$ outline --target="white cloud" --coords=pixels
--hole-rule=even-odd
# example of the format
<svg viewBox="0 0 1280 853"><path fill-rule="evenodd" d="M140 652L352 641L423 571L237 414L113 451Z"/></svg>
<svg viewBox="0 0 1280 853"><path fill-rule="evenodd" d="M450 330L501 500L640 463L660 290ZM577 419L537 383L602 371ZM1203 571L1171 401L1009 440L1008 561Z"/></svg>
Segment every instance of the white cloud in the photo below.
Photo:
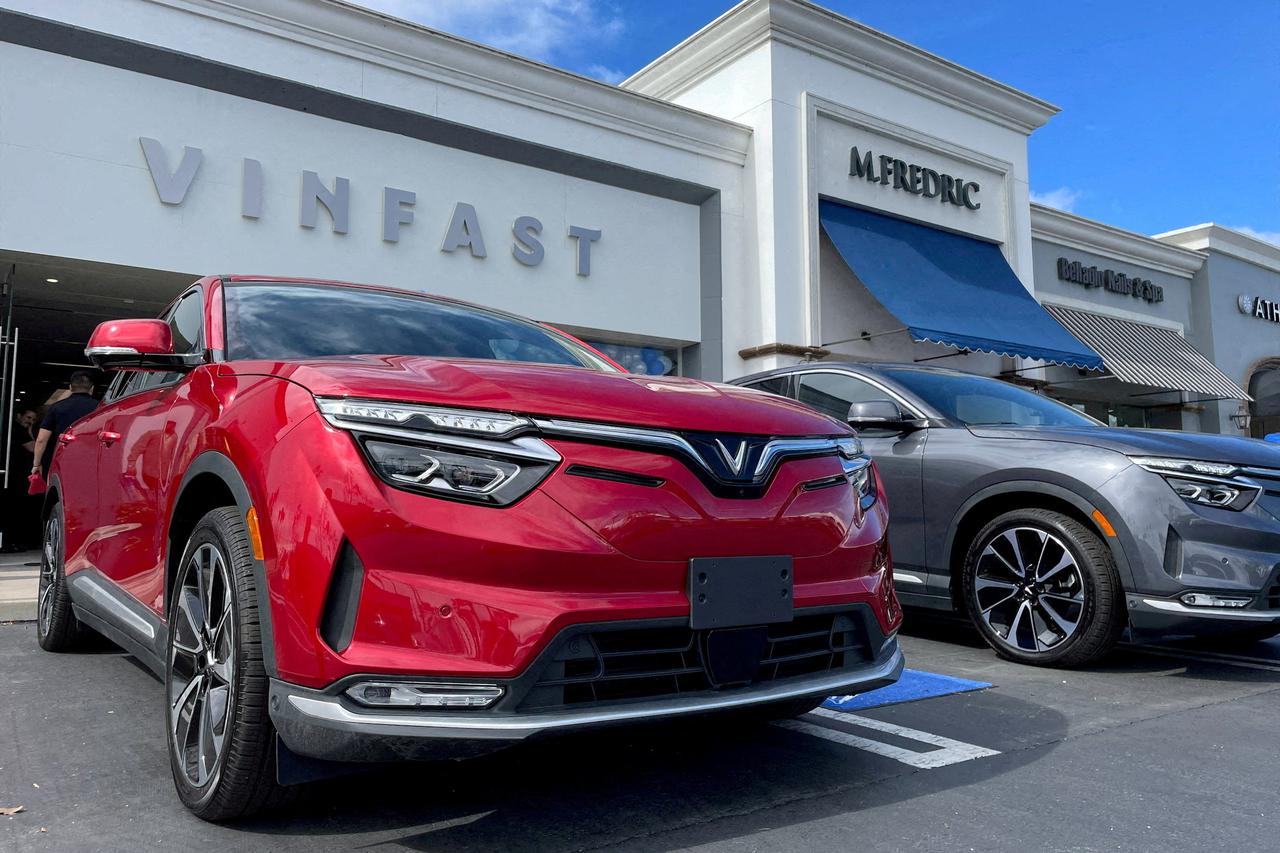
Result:
<svg viewBox="0 0 1280 853"><path fill-rule="evenodd" d="M627 77L626 72L618 69L610 68L600 64L592 64L584 68L582 73L589 77L599 80L603 82L615 85Z"/></svg>
<svg viewBox="0 0 1280 853"><path fill-rule="evenodd" d="M1280 231L1266 231L1260 230L1247 226L1227 226L1235 230L1255 238L1275 245L1280 246Z"/></svg>
<svg viewBox="0 0 1280 853"><path fill-rule="evenodd" d="M1072 213L1076 203L1082 195L1081 191L1064 186L1044 193L1030 192L1030 202Z"/></svg>
<svg viewBox="0 0 1280 853"><path fill-rule="evenodd" d="M567 64L580 54L583 46L599 48L616 41L625 29L625 21L606 0L357 0L360 5L506 51L551 64ZM591 65L584 72L610 83L622 78L621 72L598 65Z"/></svg>

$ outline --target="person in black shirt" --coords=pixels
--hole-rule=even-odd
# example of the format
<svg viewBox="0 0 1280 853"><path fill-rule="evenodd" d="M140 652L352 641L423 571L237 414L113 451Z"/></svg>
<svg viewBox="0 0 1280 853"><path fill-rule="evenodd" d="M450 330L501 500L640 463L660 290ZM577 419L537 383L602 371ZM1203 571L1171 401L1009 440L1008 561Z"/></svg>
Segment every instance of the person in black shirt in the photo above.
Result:
<svg viewBox="0 0 1280 853"><path fill-rule="evenodd" d="M51 440L65 431L73 424L96 409L99 403L92 395L94 383L90 374L84 371L76 371L71 375L69 386L72 394L49 407L40 425L34 453L35 461L32 472L47 476L57 444Z"/></svg>

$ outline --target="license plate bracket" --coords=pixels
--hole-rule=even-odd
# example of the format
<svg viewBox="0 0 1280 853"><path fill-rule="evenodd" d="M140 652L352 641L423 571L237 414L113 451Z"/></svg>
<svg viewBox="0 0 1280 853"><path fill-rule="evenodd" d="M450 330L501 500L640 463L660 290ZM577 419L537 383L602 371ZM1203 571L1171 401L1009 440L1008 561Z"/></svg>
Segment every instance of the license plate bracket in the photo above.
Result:
<svg viewBox="0 0 1280 853"><path fill-rule="evenodd" d="M690 604L690 625L694 630L760 625L791 621L794 617L793 594L793 559L789 556L753 556L748 557L694 558L690 560L687 587Z"/></svg>

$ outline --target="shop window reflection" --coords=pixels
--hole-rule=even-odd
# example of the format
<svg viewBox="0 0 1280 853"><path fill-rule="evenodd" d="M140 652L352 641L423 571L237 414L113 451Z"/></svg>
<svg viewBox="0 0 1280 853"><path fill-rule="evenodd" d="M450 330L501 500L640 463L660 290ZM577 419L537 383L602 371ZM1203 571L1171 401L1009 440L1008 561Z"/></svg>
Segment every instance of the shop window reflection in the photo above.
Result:
<svg viewBox="0 0 1280 853"><path fill-rule="evenodd" d="M679 371L679 349L620 344L589 340L586 342L618 363L631 373L646 375L677 375Z"/></svg>

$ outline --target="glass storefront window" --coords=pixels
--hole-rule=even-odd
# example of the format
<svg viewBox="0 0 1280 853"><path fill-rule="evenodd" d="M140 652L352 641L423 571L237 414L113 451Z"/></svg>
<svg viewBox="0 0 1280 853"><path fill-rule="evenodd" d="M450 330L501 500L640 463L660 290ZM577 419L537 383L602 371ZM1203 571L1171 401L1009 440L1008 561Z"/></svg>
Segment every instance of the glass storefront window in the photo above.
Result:
<svg viewBox="0 0 1280 853"><path fill-rule="evenodd" d="M631 373L646 375L678 375L680 366L680 354L678 349L610 343L592 340L586 342L618 363Z"/></svg>
<svg viewBox="0 0 1280 853"><path fill-rule="evenodd" d="M1115 427L1138 428L1181 429L1180 417L1175 412L1158 410L1150 408L1111 402L1091 401L1063 398L1057 398L1062 402L1101 421L1109 426Z"/></svg>

